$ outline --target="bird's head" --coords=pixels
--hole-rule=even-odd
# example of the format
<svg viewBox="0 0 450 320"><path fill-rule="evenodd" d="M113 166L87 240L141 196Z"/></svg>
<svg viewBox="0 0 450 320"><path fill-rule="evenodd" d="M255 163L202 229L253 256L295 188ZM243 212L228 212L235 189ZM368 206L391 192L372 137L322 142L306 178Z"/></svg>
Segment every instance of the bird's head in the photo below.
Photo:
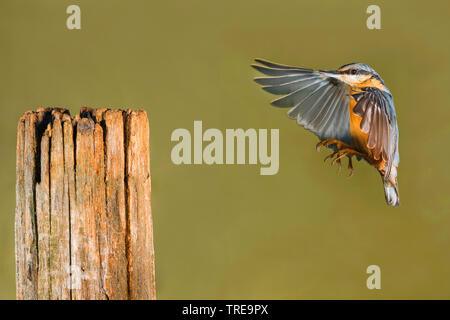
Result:
<svg viewBox="0 0 450 320"><path fill-rule="evenodd" d="M361 63L350 63L352 64L347 64L339 68L331 77L338 79L344 82L350 86L356 88L375 87L381 90L387 90L384 85L383 81L376 71L368 65Z"/></svg>

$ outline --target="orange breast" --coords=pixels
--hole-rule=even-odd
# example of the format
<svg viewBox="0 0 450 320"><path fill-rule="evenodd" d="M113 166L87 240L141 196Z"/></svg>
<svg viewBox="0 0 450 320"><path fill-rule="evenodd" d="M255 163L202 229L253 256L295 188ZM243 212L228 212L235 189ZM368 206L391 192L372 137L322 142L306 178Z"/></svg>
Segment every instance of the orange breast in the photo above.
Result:
<svg viewBox="0 0 450 320"><path fill-rule="evenodd" d="M372 78L369 79L360 83L355 83L354 85L360 88L372 87L383 91L384 89L385 91L385 87L378 79Z"/></svg>
<svg viewBox="0 0 450 320"><path fill-rule="evenodd" d="M353 109L356 104L356 100L351 97L349 106L350 122L350 131L353 141L355 149L363 154L367 155L367 159L369 163L373 165L380 170L384 170L385 165L385 161L382 160L382 158L379 160L374 159L372 150L367 147L367 143L369 135L361 130L361 125L362 117L361 117L353 112Z"/></svg>
<svg viewBox="0 0 450 320"><path fill-rule="evenodd" d="M362 118L354 113L353 109L356 104L356 100L351 97L349 106L350 122L350 132L356 149L361 153L368 154L369 150L367 147L368 134L361 131L361 127L360 126Z"/></svg>

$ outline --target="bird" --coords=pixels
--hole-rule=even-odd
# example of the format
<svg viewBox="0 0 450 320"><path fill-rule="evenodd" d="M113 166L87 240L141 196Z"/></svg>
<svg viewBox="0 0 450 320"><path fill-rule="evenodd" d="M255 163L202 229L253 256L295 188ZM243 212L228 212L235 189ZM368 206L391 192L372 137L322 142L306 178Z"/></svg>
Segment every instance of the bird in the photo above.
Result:
<svg viewBox="0 0 450 320"><path fill-rule="evenodd" d="M253 78L255 82L262 86L262 89L272 94L283 96L271 101L272 105L281 108L290 108L286 115L291 119L295 119L299 125L317 135L320 141L316 146L318 151L323 147L328 147L334 151L323 160L332 159L332 164L337 163L341 169L341 159L347 157L351 177L353 173L352 157L365 160L377 169L381 176L384 187L386 201L389 206L398 207L400 202L397 177L399 162L399 132L393 98L391 93L378 73L371 67L363 63L351 63L342 66L335 71L323 70L316 70L280 64L261 59L255 59L252 67L266 76Z"/></svg>

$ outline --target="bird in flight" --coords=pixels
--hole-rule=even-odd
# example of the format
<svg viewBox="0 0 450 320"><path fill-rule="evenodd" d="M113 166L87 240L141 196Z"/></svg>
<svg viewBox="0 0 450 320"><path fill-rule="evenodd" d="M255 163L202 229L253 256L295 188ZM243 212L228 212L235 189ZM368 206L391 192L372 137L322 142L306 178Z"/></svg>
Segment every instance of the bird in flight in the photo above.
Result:
<svg viewBox="0 0 450 320"><path fill-rule="evenodd" d="M356 156L358 160L364 159L378 170L383 180L386 200L388 204L395 207L400 206L397 179L397 171L399 163L398 136L398 129L395 110L392 95L377 72L367 65L360 63L353 63L342 66L336 71L313 70L279 64L255 58L256 63L251 66L265 75L254 79L266 91L273 94L283 96L271 102L274 106L282 108L291 108L287 114L289 118L296 120L298 124L311 131L318 136L321 141L317 145L317 151L323 146L333 149L333 153L326 157L341 166L341 158L348 157L348 167L353 175L352 157Z"/></svg>

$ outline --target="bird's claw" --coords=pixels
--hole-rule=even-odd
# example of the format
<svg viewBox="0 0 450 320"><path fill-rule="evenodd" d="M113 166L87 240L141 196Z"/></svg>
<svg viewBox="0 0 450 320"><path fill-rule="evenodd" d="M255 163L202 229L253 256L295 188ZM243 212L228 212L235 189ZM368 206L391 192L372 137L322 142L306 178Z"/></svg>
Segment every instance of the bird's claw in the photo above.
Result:
<svg viewBox="0 0 450 320"><path fill-rule="evenodd" d="M350 174L349 174L348 178L351 178L353 176L354 172L353 166L352 163L352 157L350 156L348 156L348 169L350 170Z"/></svg>
<svg viewBox="0 0 450 320"><path fill-rule="evenodd" d="M339 140L335 139L325 139L316 144L316 150L319 151L320 151L321 147L327 147L331 145L336 145L336 147L338 150L342 149L346 149L351 148L350 146L346 144Z"/></svg>
<svg viewBox="0 0 450 320"><path fill-rule="evenodd" d="M344 148L346 149L341 149L330 154L324 158L324 162L329 159L333 159L331 164L333 165L333 164L337 163L339 166L339 171L341 171L341 160L344 156L348 158L348 168L350 171L349 178L353 176L354 172L354 170L352 162L352 158L353 156L357 156L364 157L364 155L357 151L349 148Z"/></svg>
<svg viewBox="0 0 450 320"><path fill-rule="evenodd" d="M337 151L330 154L324 158L324 163L329 159L333 159L331 165L338 163L339 167L339 171L341 171L341 159L346 156L349 160L348 164L348 168L350 171L349 177L352 177L354 173L354 170L352 162L352 157L357 156L365 158L365 155L355 150L350 146L337 139L326 139L319 142L316 146L316 150L319 151L322 146L327 147L335 144Z"/></svg>
<svg viewBox="0 0 450 320"><path fill-rule="evenodd" d="M338 159L336 161L338 164L338 171L340 172L342 167L341 162L341 161L342 160Z"/></svg>
<svg viewBox="0 0 450 320"><path fill-rule="evenodd" d="M337 152L333 152L335 153L332 153L328 155L324 158L324 162L325 162L329 159L333 158Z"/></svg>

